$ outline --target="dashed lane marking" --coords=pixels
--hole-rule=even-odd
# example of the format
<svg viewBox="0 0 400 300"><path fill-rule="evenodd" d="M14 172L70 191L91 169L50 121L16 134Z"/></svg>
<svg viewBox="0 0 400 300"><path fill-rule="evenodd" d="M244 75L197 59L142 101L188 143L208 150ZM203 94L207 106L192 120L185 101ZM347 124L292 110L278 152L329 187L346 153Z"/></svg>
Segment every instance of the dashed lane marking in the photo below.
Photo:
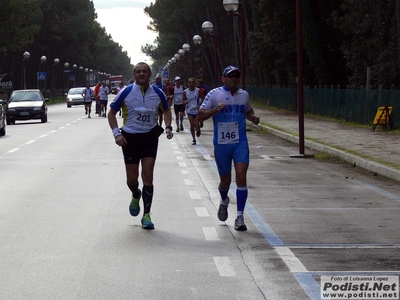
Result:
<svg viewBox="0 0 400 300"><path fill-rule="evenodd" d="M185 185L190 185L190 186L194 185L193 181L189 179L184 179Z"/></svg>
<svg viewBox="0 0 400 300"><path fill-rule="evenodd" d="M194 191L189 191L190 198L194 200L201 199L201 197L198 192Z"/></svg>
<svg viewBox="0 0 400 300"><path fill-rule="evenodd" d="M228 257L214 257L214 261L217 267L220 276L230 277L235 276L236 273L234 268L233 267L231 262Z"/></svg>
<svg viewBox="0 0 400 300"><path fill-rule="evenodd" d="M21 148L14 148L10 150L6 153L12 153L17 151Z"/></svg>
<svg viewBox="0 0 400 300"><path fill-rule="evenodd" d="M195 207L196 212L198 217L210 217L210 216L206 208L204 207Z"/></svg>
<svg viewBox="0 0 400 300"><path fill-rule="evenodd" d="M219 236L215 228L216 227L203 227L203 232L205 236L206 240L211 241L213 241L220 240Z"/></svg>

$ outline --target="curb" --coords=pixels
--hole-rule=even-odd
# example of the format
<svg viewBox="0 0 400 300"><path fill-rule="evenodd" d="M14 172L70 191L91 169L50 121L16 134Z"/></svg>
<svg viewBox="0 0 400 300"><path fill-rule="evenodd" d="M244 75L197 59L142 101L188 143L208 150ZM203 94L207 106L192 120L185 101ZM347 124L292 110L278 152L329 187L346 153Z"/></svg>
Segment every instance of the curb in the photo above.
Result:
<svg viewBox="0 0 400 300"><path fill-rule="evenodd" d="M352 154L347 153L329 146L306 140L304 142L305 147L321 152L327 153L340 158L349 163L355 166L357 166L370 171L377 174L381 175L400 182L400 171L378 163L367 160ZM263 125L256 125L248 123L250 125L254 127L262 127L270 133L276 136L293 143L299 144L299 138L294 136L270 127Z"/></svg>

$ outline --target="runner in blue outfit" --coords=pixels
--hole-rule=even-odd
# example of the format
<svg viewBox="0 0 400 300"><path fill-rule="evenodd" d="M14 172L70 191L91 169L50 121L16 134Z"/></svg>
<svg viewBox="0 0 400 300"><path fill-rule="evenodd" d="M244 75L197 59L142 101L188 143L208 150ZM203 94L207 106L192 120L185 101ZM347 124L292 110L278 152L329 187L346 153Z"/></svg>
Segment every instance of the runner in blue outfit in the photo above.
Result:
<svg viewBox="0 0 400 300"><path fill-rule="evenodd" d="M254 114L254 110L250 103L250 99L249 94L245 90L238 88L241 73L238 67L233 66L229 66L224 69L222 78L223 86L211 90L206 96L198 112L198 120L203 121L211 117L213 118L214 128L214 136L213 141L215 158L220 178L220 182L218 188L221 196L221 200L218 211L218 218L222 221L226 221L228 217L228 211L229 199L228 194L231 182L232 160L234 163L236 178L237 217L235 221L235 229L241 231L247 230L244 220L243 214L248 195L247 182L246 176L249 164L249 149L246 131L246 119L258 125L259 121L259 117Z"/></svg>
<svg viewBox="0 0 400 300"><path fill-rule="evenodd" d="M108 114L108 120L114 136L116 144L122 147L124 157L127 179L127 184L132 193L131 202L129 208L131 216L137 216L140 212L139 200L143 195L143 216L141 220L142 228L147 229L154 229L154 225L151 220L150 215L150 211L153 199L154 188L153 183L153 175L158 146L158 140L164 129L156 123L158 119L157 114L158 109L163 110L166 127L165 131L168 139L173 137L171 124L172 118L167 99L163 91L151 85L149 81L151 76L151 69L147 63L142 62L135 65L133 72L135 82L126 87L123 91L118 94L110 105L110 110ZM122 107L123 113L123 125L121 129L118 126L116 115ZM141 163L141 175L143 183L142 192L139 188L139 163Z"/></svg>

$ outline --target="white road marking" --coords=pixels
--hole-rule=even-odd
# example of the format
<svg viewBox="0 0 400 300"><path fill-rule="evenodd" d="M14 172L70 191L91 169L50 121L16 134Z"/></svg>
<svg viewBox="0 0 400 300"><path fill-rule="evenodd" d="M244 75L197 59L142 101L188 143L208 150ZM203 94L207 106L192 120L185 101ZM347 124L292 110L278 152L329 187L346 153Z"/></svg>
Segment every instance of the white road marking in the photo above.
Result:
<svg viewBox="0 0 400 300"><path fill-rule="evenodd" d="M17 151L21 148L15 148L10 150L6 153L12 153Z"/></svg>
<svg viewBox="0 0 400 300"><path fill-rule="evenodd" d="M213 160L210 155L203 155L204 159L207 160Z"/></svg>
<svg viewBox="0 0 400 300"><path fill-rule="evenodd" d="M31 144L35 142L35 140L31 140L26 143L27 145Z"/></svg>
<svg viewBox="0 0 400 300"><path fill-rule="evenodd" d="M306 268L294 254L290 249L289 247L274 247L274 249L285 263L288 267L292 273L295 272L309 272Z"/></svg>
<svg viewBox="0 0 400 300"><path fill-rule="evenodd" d="M205 235L206 240L211 241L213 241L220 240L220 239L216 230L214 227L202 227L204 235Z"/></svg>
<svg viewBox="0 0 400 300"><path fill-rule="evenodd" d="M217 267L220 276L227 276L232 277L230 276L235 276L235 270L232 265L228 257L214 257L214 261Z"/></svg>
<svg viewBox="0 0 400 300"><path fill-rule="evenodd" d="M181 151L174 151L174 154L181 154Z"/></svg>
<svg viewBox="0 0 400 300"><path fill-rule="evenodd" d="M182 167L187 167L187 163L185 162L179 162L179 166Z"/></svg>
<svg viewBox="0 0 400 300"><path fill-rule="evenodd" d="M183 160L183 157L181 156L177 156L176 159L179 160Z"/></svg>
<svg viewBox="0 0 400 300"><path fill-rule="evenodd" d="M189 191L189 196L190 194L191 199L201 199L201 197L198 192L194 191Z"/></svg>
<svg viewBox="0 0 400 300"><path fill-rule="evenodd" d="M40 136L42 138L47 136L49 134L44 134Z"/></svg>
<svg viewBox="0 0 400 300"><path fill-rule="evenodd" d="M181 170L181 174L186 175L188 174L188 171L186 170Z"/></svg>
<svg viewBox="0 0 400 300"><path fill-rule="evenodd" d="M204 207L195 207L196 212L198 217L208 217L210 216L206 208Z"/></svg>
<svg viewBox="0 0 400 300"><path fill-rule="evenodd" d="M193 185L193 181L189 179L184 179L185 185Z"/></svg>

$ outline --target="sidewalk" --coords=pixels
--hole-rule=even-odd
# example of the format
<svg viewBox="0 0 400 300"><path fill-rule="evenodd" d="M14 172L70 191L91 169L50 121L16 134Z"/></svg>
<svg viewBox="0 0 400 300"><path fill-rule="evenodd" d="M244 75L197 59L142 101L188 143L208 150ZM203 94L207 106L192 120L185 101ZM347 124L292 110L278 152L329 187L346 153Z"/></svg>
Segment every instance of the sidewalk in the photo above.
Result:
<svg viewBox="0 0 400 300"><path fill-rule="evenodd" d="M371 131L370 128L360 128L336 122L304 117L305 154L307 154L307 148L330 154L338 157L356 166L369 170L377 175L382 175L400 182L400 136L391 132L388 128L387 132L380 130L379 125L375 131ZM272 134L298 144L299 126L299 119L297 114L293 113L274 111L265 109L255 108L255 114L260 117L260 125L266 129Z"/></svg>

